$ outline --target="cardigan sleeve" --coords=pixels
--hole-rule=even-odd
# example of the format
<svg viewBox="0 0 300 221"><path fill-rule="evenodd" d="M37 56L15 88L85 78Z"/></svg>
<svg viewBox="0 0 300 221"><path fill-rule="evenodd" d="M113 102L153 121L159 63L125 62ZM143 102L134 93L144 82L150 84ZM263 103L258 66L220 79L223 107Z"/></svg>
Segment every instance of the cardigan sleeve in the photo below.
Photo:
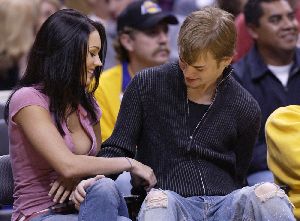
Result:
<svg viewBox="0 0 300 221"><path fill-rule="evenodd" d="M142 126L142 105L138 89L138 75L132 79L123 96L119 113L118 115L116 124L111 137L104 142L101 149L100 156L107 157L120 157L124 156L133 157L135 156L136 148L138 144L138 139L139 139Z"/></svg>

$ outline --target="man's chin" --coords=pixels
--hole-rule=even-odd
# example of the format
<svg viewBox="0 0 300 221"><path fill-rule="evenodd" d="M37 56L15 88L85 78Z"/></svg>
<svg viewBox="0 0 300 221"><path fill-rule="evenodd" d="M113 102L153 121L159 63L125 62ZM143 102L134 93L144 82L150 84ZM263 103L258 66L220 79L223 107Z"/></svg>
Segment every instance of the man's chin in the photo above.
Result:
<svg viewBox="0 0 300 221"><path fill-rule="evenodd" d="M154 60L156 61L154 62L157 66L158 65L164 64L168 62L170 58L169 56L162 56L160 57Z"/></svg>

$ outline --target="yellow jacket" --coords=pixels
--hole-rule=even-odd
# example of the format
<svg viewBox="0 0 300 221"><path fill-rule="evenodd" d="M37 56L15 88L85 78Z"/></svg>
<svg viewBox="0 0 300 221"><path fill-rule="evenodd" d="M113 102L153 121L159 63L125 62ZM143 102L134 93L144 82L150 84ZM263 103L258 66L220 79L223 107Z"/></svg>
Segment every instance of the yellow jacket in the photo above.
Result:
<svg viewBox="0 0 300 221"><path fill-rule="evenodd" d="M282 107L274 111L269 117L266 123L265 130L266 128L266 138L268 149L268 155L267 159L269 168L273 173L275 178L275 182L281 185L287 185L290 189L288 193L289 197L291 201L295 206L294 213L298 220L300 217L300 106L294 105L290 105L292 106Z"/></svg>
<svg viewBox="0 0 300 221"><path fill-rule="evenodd" d="M118 65L103 72L100 77L99 85L94 94L97 101L102 111L102 116L100 121L102 141L105 141L111 135L115 125L117 117L120 107L122 91L122 65Z"/></svg>

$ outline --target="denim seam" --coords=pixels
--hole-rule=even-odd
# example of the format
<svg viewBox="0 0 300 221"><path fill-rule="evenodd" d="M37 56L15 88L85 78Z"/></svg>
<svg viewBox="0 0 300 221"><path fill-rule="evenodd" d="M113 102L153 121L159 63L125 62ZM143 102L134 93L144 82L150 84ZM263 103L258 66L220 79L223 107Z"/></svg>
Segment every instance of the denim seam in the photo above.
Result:
<svg viewBox="0 0 300 221"><path fill-rule="evenodd" d="M86 219L84 218L86 213L86 209L85 208L82 212L81 218L82 216L82 221L83 221ZM88 195L87 193L86 198L84 201L84 208L87 206L86 203L87 205Z"/></svg>

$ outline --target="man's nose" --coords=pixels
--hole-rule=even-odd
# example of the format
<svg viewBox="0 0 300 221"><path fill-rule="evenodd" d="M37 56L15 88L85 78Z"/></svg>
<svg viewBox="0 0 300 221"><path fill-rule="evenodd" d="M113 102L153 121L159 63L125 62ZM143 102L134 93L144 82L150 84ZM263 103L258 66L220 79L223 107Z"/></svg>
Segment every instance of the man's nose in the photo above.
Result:
<svg viewBox="0 0 300 221"><path fill-rule="evenodd" d="M164 43L164 44L168 43L169 39L168 37L168 33L162 30L160 30L158 34L158 38L160 43Z"/></svg>

